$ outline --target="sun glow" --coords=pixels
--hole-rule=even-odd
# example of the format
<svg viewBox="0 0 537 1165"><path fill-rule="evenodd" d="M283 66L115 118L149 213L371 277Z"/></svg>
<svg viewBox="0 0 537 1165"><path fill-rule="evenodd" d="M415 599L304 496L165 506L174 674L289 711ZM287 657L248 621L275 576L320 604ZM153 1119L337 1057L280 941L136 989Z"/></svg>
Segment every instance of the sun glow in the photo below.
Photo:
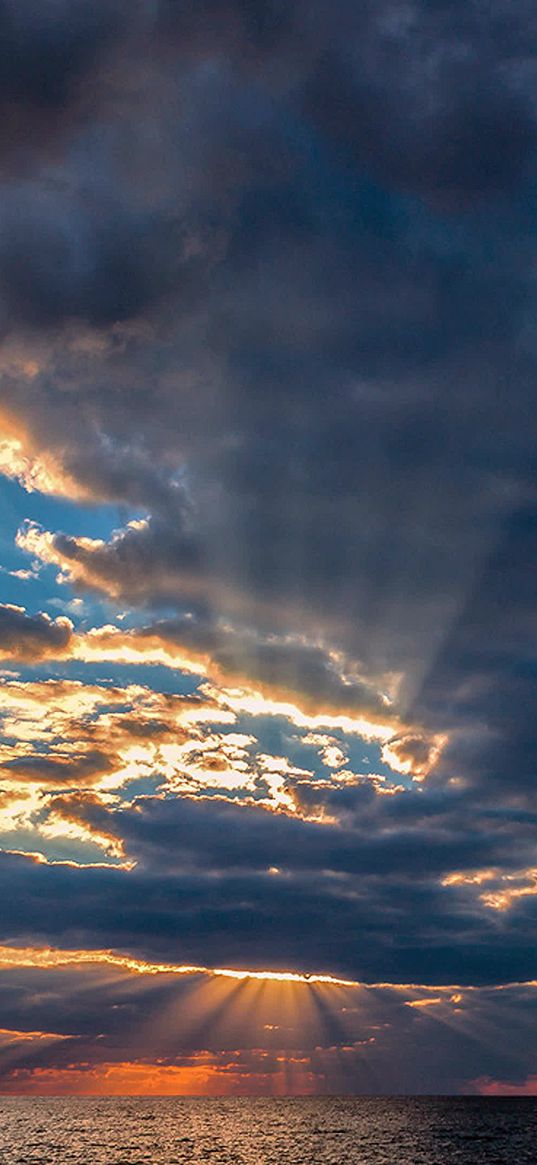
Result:
<svg viewBox="0 0 537 1165"><path fill-rule="evenodd" d="M258 970L212 967L194 964L155 963L116 953L110 950L68 950L53 948L44 948L0 946L0 966L23 966L49 968L80 964L105 964L127 972L144 975L199 975L237 980L257 980L271 982L326 984L345 987L360 987L360 982L322 973L305 973L289 971Z"/></svg>
<svg viewBox="0 0 537 1165"><path fill-rule="evenodd" d="M201 964L154 962L106 949L70 949L51 947L23 947L0 945L0 969L14 966L44 969L93 965L109 966L124 972L144 976L204 976L208 978L310 985L320 984L340 988L403 991L409 994L422 995L426 998L435 997L431 1002L437 1003L439 994L446 998L454 992L470 994L482 989L472 984L449 983L437 984L407 982L369 981L341 977L322 972L303 972L284 970L213 967ZM514 987L537 988L537 978L490 985L489 992L502 992Z"/></svg>

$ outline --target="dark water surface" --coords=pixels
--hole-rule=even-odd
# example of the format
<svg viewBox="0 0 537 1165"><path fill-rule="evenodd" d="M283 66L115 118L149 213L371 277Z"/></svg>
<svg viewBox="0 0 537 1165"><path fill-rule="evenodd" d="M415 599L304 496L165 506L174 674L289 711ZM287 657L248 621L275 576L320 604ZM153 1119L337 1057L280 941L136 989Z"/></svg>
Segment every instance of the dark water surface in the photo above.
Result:
<svg viewBox="0 0 537 1165"><path fill-rule="evenodd" d="M522 1098L371 1098L270 1099L110 1098L0 1098L0 1162L4 1165L35 1163L70 1165L131 1165L153 1162L157 1165L383 1165L537 1165L537 1100Z"/></svg>

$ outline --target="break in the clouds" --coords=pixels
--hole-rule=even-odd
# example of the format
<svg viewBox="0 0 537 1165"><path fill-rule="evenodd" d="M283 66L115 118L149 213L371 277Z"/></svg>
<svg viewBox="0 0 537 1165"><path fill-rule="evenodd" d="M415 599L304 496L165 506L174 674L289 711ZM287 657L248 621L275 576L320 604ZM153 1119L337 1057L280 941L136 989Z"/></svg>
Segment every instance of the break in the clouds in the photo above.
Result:
<svg viewBox="0 0 537 1165"><path fill-rule="evenodd" d="M535 779L536 331L537 24L530 5L473 3L181 2L14 4L0 3L0 438L2 570L0 574L0 863L5 889L0 917L0 1090L7 1091L533 1091L537 879ZM217 968L304 978L227 980Z"/></svg>

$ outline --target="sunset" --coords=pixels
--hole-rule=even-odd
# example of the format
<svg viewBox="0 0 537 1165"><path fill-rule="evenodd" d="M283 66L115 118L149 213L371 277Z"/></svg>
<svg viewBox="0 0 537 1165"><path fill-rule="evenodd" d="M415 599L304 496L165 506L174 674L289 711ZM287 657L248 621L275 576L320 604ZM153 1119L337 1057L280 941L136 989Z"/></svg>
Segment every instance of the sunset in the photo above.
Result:
<svg viewBox="0 0 537 1165"><path fill-rule="evenodd" d="M425 0L0 0L0 1114L9 1165L19 1162L196 1164L215 1152L215 1165L381 1165L493 1165L533 1164L537 1084L537 882L536 719L537 503L536 315L537 19L532 5Z"/></svg>

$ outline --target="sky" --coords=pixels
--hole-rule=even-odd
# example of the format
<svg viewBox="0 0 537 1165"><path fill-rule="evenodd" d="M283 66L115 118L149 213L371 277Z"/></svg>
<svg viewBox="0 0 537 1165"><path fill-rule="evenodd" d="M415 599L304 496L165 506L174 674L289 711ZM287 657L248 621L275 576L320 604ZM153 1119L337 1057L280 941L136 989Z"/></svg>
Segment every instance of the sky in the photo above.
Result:
<svg viewBox="0 0 537 1165"><path fill-rule="evenodd" d="M536 512L537 388L537 13L527 0L337 0L0 0L0 1094L537 1094Z"/></svg>

